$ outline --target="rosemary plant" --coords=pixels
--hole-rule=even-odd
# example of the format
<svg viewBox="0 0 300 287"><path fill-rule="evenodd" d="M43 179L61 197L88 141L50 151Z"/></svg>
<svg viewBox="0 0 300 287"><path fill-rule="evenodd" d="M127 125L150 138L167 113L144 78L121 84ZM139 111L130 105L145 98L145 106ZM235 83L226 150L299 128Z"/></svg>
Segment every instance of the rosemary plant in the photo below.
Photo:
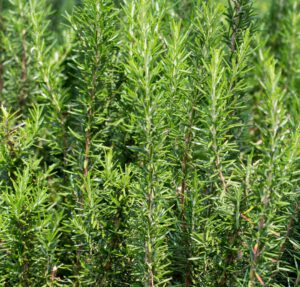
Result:
<svg viewBox="0 0 300 287"><path fill-rule="evenodd" d="M300 104L300 6L297 0L227 0L186 0L182 1L160 0L54 0L0 0L0 286L46 286L157 287L161 286L208 287L300 286L300 224L299 156L300 132L299 122Z"/></svg>

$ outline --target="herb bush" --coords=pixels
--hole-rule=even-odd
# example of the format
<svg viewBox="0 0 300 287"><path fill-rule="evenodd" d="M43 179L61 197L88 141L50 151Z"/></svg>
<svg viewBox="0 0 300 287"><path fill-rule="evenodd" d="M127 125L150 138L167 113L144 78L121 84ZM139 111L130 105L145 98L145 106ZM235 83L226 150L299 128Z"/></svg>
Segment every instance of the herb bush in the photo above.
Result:
<svg viewBox="0 0 300 287"><path fill-rule="evenodd" d="M198 286L209 287L300 286L299 168L300 136L300 4L298 0L253 1L249 0L186 0L182 1L162 0L92 0L70 1L30 0L0 0L0 282L1 286L148 286Z"/></svg>

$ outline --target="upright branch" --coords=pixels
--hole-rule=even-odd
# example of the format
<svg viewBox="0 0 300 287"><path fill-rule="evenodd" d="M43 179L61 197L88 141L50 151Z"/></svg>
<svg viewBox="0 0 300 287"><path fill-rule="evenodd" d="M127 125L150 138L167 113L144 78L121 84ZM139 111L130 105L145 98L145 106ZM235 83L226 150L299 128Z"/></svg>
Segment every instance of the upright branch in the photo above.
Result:
<svg viewBox="0 0 300 287"><path fill-rule="evenodd" d="M76 8L73 16L70 21L75 38L75 47L71 67L76 77L73 93L73 99L70 103L70 119L71 123L69 127L72 152L67 156L68 168L75 179L72 192L76 191L69 203L76 207L73 218L69 222L70 228L74 228L71 232L71 239L74 244L74 268L76 286L80 286L81 278L93 285L106 284L108 274L114 266L112 262L114 248L119 248L118 243L113 248L111 232L120 232L117 226L110 225L117 211L110 205L114 205L107 199L109 191L113 197L113 189L106 190L103 183L99 184L99 178L103 179L103 175L99 173L103 166L102 162L107 138L107 117L109 113L107 106L110 96L109 82L116 46L117 30L116 21L118 12L111 1L96 0L85 0ZM106 237L102 235L105 245L100 237L103 226L112 226ZM113 249L108 252L108 256L101 254L97 250L104 250L109 248ZM89 259L89 254L95 254L93 260ZM82 239L87 245L81 244ZM93 245L98 246L95 251ZM100 223L95 220L100 220Z"/></svg>
<svg viewBox="0 0 300 287"><path fill-rule="evenodd" d="M105 127L104 125L106 110L106 99L109 97L108 92L108 81L104 75L109 75L112 64L112 60L115 50L115 43L114 26L116 15L110 2L85 0L83 4L76 9L72 22L72 27L76 36L76 51L73 64L75 73L80 81L76 84L77 102L73 101L76 108L72 113L77 116L73 122L77 121L76 130L81 130L84 134L79 136L83 141L83 161L82 174L86 179L92 165L91 156L94 152L93 146L105 141ZM99 127L104 129L100 134L98 131ZM76 139L76 132L72 132ZM90 41L85 41L87 37ZM82 127L82 120L84 124Z"/></svg>
<svg viewBox="0 0 300 287"><path fill-rule="evenodd" d="M207 82L208 88L209 93L207 94L208 98L208 116L207 123L211 123L210 131L210 135L212 148L214 159L215 168L218 174L221 185L223 190L224 195L227 191L228 187L227 180L225 179L223 167L221 159L222 155L222 150L224 149L224 145L221 144L220 139L227 146L226 138L231 136L224 134L225 129L223 132L219 125L223 126L223 121L220 117L226 108L225 104L227 100L225 96L224 84L223 80L225 71L223 66L222 68L223 60L223 55L220 51L216 50L213 54L212 62L209 64L204 63L206 66L208 74Z"/></svg>
<svg viewBox="0 0 300 287"><path fill-rule="evenodd" d="M229 4L226 15L229 24L228 35L228 43L231 53L231 59L235 53L241 42L243 37L244 31L251 27L253 20L253 15L254 11L253 7L253 0L229 0L228 2Z"/></svg>
<svg viewBox="0 0 300 287"><path fill-rule="evenodd" d="M68 139L67 128L68 91L63 86L66 78L63 74L63 64L70 50L70 39L68 38L58 46L51 32L51 24L50 17L53 13L51 5L45 0L39 1L31 1L29 9L29 21L32 27L30 31L31 43L31 48L30 52L32 59L31 66L35 67L35 77L36 85L39 89L37 95L37 100L41 105L45 105L46 121L47 128L51 126L51 133L48 135L45 148L50 148L49 157L53 155L61 155L62 159L58 162L62 170L66 168L67 162Z"/></svg>
<svg viewBox="0 0 300 287"><path fill-rule="evenodd" d="M167 39L167 43L168 53L165 60L165 66L166 80L169 84L168 105L170 112L169 118L171 131L170 130L171 137L174 137L174 145L180 140L180 150L178 150L180 155L181 177L178 190L181 204L183 209L185 202L185 195L187 187L189 161L190 157L192 137L192 130L194 114L194 98L188 86L189 78L191 72L188 66L188 60L189 54L185 48L188 32L183 33L180 23L172 22L172 35L170 39ZM176 108L180 108L175 115L172 114Z"/></svg>
<svg viewBox="0 0 300 287"><path fill-rule="evenodd" d="M32 95L39 89L39 85L36 85L34 77L35 69L31 65L34 61L31 54L32 49L31 32L32 23L30 19L32 16L32 12L36 16L38 12L36 1L15 0L7 4L7 13L3 15L6 29L6 33L2 36L4 49L5 63L9 63L9 65L5 65L4 68L3 78L5 82L5 88L3 91L3 96L4 102L12 105L24 113L24 115L28 113L28 108L32 103L36 102Z"/></svg>
<svg viewBox="0 0 300 287"><path fill-rule="evenodd" d="M160 80L162 71L161 55L163 51L160 41L161 26L164 13L164 1L154 1L137 0L125 2L124 9L126 16L123 30L124 36L125 53L124 62L125 74L127 78L124 88L123 101L130 105L130 116L127 125L129 132L133 132L134 144L128 148L137 152L138 158L136 165L137 179L132 197L135 204L133 211L135 215L131 222L132 233L132 241L128 244L132 247L131 251L134 257L134 267L137 281L146 286L152 287L159 285L166 286L170 279L167 275L171 272L167 269L169 262L169 256L166 239L166 233L170 224L167 211L169 191L167 183L170 179L166 159L167 148L166 143L166 115L164 111L166 96ZM140 226L139 232L133 231L136 225Z"/></svg>
<svg viewBox="0 0 300 287"><path fill-rule="evenodd" d="M171 150L169 155L171 160L174 161L174 174L176 189L178 215L179 229L175 231L179 241L174 242L174 262L174 269L182 269L182 271L174 270L174 274L182 273L180 280L188 287L192 284L192 265L189 259L191 251L190 248L190 227L191 223L189 219L190 205L191 199L188 193L191 188L190 183L192 170L192 152L193 130L195 111L195 107L197 100L189 85L190 83L191 69L188 62L190 55L185 46L190 31L183 32L182 24L173 21L171 25L172 34L171 37L167 37L166 41L168 52L164 60L164 70L165 76L169 89L167 92L168 121L170 127L169 136ZM185 246L184 255L176 248L177 244Z"/></svg>
<svg viewBox="0 0 300 287"><path fill-rule="evenodd" d="M260 168L262 169L260 176L263 183L263 188L259 189L258 197L259 215L256 222L257 226L257 230L256 235L253 239L249 281L253 287L257 280L268 285L272 282L274 276L268 277L267 275L274 267L272 262L279 264L280 258L284 244L289 233L289 227L291 220L288 214L295 208L292 202L288 200L295 188L297 181L291 180L296 166L299 140L298 136L294 136L289 129L291 128L287 118L283 103L284 93L280 87L280 73L276 71L274 60L261 53L261 60L264 65L264 74L261 83L263 88L262 111L265 117L264 125L257 126L261 133L261 143L256 147L262 152ZM281 204L287 200L286 207L290 211L286 212L280 208ZM267 235L275 233L283 235L277 239ZM285 141L289 141L291 145L287 146Z"/></svg>

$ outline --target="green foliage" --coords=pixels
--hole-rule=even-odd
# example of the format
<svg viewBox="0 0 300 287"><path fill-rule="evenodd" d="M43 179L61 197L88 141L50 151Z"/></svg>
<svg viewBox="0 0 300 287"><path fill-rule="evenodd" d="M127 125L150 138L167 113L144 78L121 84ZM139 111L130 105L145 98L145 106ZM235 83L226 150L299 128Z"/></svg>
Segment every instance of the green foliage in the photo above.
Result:
<svg viewBox="0 0 300 287"><path fill-rule="evenodd" d="M193 0L178 1L164 0L134 0L114 1L101 0L61 1L39 0L0 0L0 286L183 286L190 287L241 286L245 287L268 286L279 287L300 285L299 165L300 61L300 6L297 1Z"/></svg>

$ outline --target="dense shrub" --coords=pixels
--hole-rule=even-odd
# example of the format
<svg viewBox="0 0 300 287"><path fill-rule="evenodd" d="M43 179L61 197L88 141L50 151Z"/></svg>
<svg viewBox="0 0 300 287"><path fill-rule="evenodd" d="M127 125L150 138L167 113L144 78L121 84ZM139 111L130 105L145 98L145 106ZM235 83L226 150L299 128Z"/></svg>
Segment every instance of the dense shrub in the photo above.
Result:
<svg viewBox="0 0 300 287"><path fill-rule="evenodd" d="M92 0L70 1L36 0L0 0L0 249L0 286L198 286L209 287L300 286L299 168L300 136L300 4L298 0L253 1L249 0L180 0Z"/></svg>

